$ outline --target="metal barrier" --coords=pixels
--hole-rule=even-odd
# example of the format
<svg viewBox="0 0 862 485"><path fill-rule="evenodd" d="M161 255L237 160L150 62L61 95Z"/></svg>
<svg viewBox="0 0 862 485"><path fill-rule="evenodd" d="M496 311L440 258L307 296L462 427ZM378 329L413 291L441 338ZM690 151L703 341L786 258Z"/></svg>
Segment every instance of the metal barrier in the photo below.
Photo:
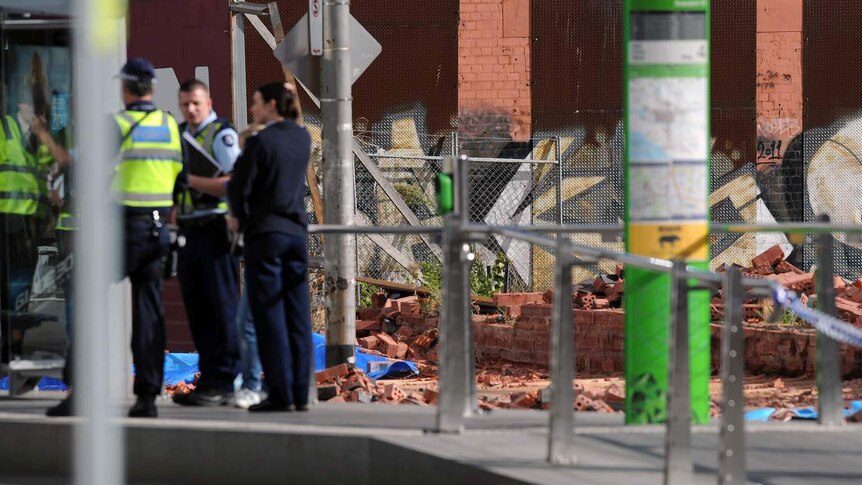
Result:
<svg viewBox="0 0 862 485"><path fill-rule="evenodd" d="M551 344L551 393L547 461L556 465L570 465L576 462L574 438L574 328L572 314L572 270L575 266L594 264L600 259L607 259L635 267L670 274L672 287L668 408L669 412L665 442L665 483L690 483L693 478L689 376L688 292L723 289L725 304L721 372L723 383L723 396L720 435L719 483L744 483L746 479L743 382L744 372L743 301L752 297L773 299L777 311L789 310L801 316L818 330L818 376L820 423L838 425L843 422L838 341L862 344L862 330L852 330L829 315L835 315L833 277L831 267L831 232L862 232L859 226L828 226L828 219L816 224L749 226L739 225L713 226L713 230L729 232L811 232L819 234L818 288L821 312L805 308L774 280L743 277L740 268L732 267L720 274L689 268L683 262L644 257L573 243L562 234L590 231L619 232L619 226L583 226L515 227L471 224L468 215L469 187L466 183L470 160L461 155L456 166L456 213L447 216L443 227L355 227L311 226L310 232L338 234L443 234L445 272L440 317L440 340L439 393L435 431L447 433L463 431L465 419L477 412L475 365L468 266L474 258L470 244L493 235L516 239L554 249L556 257ZM558 233L555 239L537 233Z"/></svg>

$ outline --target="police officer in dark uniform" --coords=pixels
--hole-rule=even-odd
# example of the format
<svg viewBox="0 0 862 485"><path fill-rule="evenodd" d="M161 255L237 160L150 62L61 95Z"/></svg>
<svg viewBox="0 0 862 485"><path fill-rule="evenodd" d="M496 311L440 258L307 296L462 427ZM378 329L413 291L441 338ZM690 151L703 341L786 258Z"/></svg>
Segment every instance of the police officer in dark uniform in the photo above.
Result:
<svg viewBox="0 0 862 485"><path fill-rule="evenodd" d="M212 406L227 404L232 397L240 359L236 320L239 290L238 285L239 278L238 259L232 252L226 221L227 205L224 199L190 188L180 198L177 220L185 245L179 249L178 276L192 335L200 357L199 364L201 374L196 389L190 393L174 395L176 404ZM238 135L227 119L217 117L212 108L212 102L208 88L203 82L193 79L180 86L179 102L185 121L180 127L185 139L185 170L191 175L216 177L230 173L239 154Z"/></svg>
<svg viewBox="0 0 862 485"><path fill-rule="evenodd" d="M175 194L182 191L185 185L181 139L178 125L171 115L156 108L152 101L155 70L149 61L139 58L129 60L121 69L122 91L125 110L114 116L119 130L119 154L111 189L122 207L124 220L124 274L130 279L132 287L132 350L135 369L134 392L138 399L128 412L130 417L157 417L155 399L163 388L164 352L166 341L163 307L162 265L169 249L169 235L164 223L172 207ZM48 411L48 416L71 415L71 399L67 399Z"/></svg>
<svg viewBox="0 0 862 485"><path fill-rule="evenodd" d="M235 167L228 189L230 205L245 239L244 254L246 258L249 299L258 336L258 344L269 393L265 400L248 408L252 412L307 410L311 365L311 330L307 262L307 218L304 200L306 170L309 162L311 139L306 129L297 124L296 93L282 83L272 83L260 87L254 95L252 110L255 121L267 126L248 141Z"/></svg>

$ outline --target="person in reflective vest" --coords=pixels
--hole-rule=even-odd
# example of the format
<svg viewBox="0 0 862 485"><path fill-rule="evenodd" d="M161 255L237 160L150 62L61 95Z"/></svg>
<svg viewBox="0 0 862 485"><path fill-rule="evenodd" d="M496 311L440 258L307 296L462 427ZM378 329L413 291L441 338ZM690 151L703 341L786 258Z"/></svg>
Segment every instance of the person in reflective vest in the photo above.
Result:
<svg viewBox="0 0 862 485"><path fill-rule="evenodd" d="M13 337L11 330L11 319L16 314L28 311L29 297L38 258L36 213L40 202L39 172L31 156L25 151L18 125L11 116L0 116L0 178L0 259L0 318L2 342L2 362L9 362L11 347L9 337Z"/></svg>
<svg viewBox="0 0 862 485"><path fill-rule="evenodd" d="M162 263L169 250L169 236L165 223L176 195L185 189L185 175L182 171L182 147L178 125L171 115L157 109L153 103L153 85L155 81L155 70L148 60L133 57L124 65L119 76L122 81L122 92L125 110L115 116L120 138L118 157L112 184L112 190L124 213L124 274L130 279L132 288L132 350L135 369L134 392L138 398L127 414L131 417L156 417L155 397L162 391L166 340L163 307ZM71 414L71 400L67 399L48 411L51 416Z"/></svg>
<svg viewBox="0 0 862 485"><path fill-rule="evenodd" d="M69 126L63 127L55 136L51 131L47 120L39 116L35 116L30 125L31 130L40 142L39 152L47 152L52 165L56 164L56 172L61 175L55 179L62 182L51 194L54 198L54 204L60 208L55 227L57 238L57 244L60 260L56 267L55 278L63 289L65 317L65 326L67 341L71 343L74 314L74 303L72 273L74 264L73 245L74 232L77 228L77 222L74 213L74 187L72 169L73 155L71 130ZM70 367L65 367L63 380L71 383Z"/></svg>
<svg viewBox="0 0 862 485"><path fill-rule="evenodd" d="M179 230L185 241L179 252L177 272L192 336L200 357L199 363L201 374L195 390L186 394L174 394L174 403L189 406L213 406L225 404L234 397L234 381L239 370L240 354L236 323L239 289L238 258L233 254L226 223L227 205L223 198L190 188L181 195L177 215ZM190 176L215 178L231 172L240 152L237 133L226 119L219 118L213 110L209 90L203 82L193 79L183 83L179 92L179 102L185 121L180 127L185 143L185 168Z"/></svg>

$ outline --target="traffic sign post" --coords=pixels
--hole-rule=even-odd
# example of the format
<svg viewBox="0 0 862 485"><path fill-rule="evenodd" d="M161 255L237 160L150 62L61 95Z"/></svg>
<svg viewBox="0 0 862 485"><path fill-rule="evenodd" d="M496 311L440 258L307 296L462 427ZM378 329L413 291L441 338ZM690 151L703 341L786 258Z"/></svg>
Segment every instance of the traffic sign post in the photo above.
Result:
<svg viewBox="0 0 862 485"><path fill-rule="evenodd" d="M694 268L708 269L709 172L710 0L624 0L624 65L626 144L626 203L625 218L627 251L638 255L683 261ZM671 317L671 283L669 275L626 267L626 361L626 423L661 423L667 419L669 332ZM691 410L693 421L703 423L709 420L709 385L710 367L709 305L711 297L708 291L688 289L683 297L688 308Z"/></svg>
<svg viewBox="0 0 862 485"><path fill-rule="evenodd" d="M309 36L309 51L312 56L322 56L323 52L323 17L322 0L309 0L308 26Z"/></svg>
<svg viewBox="0 0 862 485"><path fill-rule="evenodd" d="M321 75L321 63L322 49L320 56L313 54L313 47L310 41L313 22L309 22L309 15L305 14L278 44L274 51L276 57L316 99L320 97ZM354 17L349 15L349 32L351 85L359 78L382 51L382 47Z"/></svg>

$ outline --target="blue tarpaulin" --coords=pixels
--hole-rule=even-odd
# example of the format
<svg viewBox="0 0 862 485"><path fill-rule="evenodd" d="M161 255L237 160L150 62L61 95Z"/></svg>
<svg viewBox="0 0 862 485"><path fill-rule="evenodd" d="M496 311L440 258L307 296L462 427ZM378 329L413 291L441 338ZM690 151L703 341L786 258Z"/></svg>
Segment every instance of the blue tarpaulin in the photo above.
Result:
<svg viewBox="0 0 862 485"><path fill-rule="evenodd" d="M64 391L68 389L60 379L44 377L38 382L37 389L45 391ZM9 377L0 378L0 390L9 390Z"/></svg>
<svg viewBox="0 0 862 485"><path fill-rule="evenodd" d="M378 379L395 378L418 374L418 368L414 362L390 359L382 356L367 353L366 350L360 347L355 347L355 353L356 359L355 366L368 374L373 379ZM313 340L315 363L315 370L320 371L326 368L325 359L325 336L314 333ZM387 362L391 364L380 370L370 372L369 362Z"/></svg>
<svg viewBox="0 0 862 485"><path fill-rule="evenodd" d="M362 347L356 347L356 361L355 366L368 374L373 379L395 378L418 374L418 368L414 362L394 360L381 356L369 354ZM168 353L165 358L164 371L164 383L170 385L174 385L180 382L193 383L195 374L199 372L199 356L195 353ZM316 371L320 371L326 368L325 349L326 344L324 335L313 333L313 347ZM67 388L61 380L47 377L40 380L38 390L66 390ZM0 382L0 390L9 390L8 377L4 377ZM379 369L369 373L370 362L383 362Z"/></svg>
<svg viewBox="0 0 862 485"><path fill-rule="evenodd" d="M746 421L757 421L766 422L779 410L775 408L763 408L750 411L745 414ZM816 420L818 416L817 407L805 407L801 408L790 408L786 410L795 416L793 419L812 420ZM857 412L862 411L862 401L851 401L844 411L845 418L851 416Z"/></svg>
<svg viewBox="0 0 862 485"><path fill-rule="evenodd" d="M368 374L371 378L376 379L394 378L418 374L418 369L415 363L407 361L399 361L376 355L369 354L362 347L356 347L356 361L355 366ZM171 353L166 355L165 370L165 384L175 384L181 381L188 383L193 382L194 376L198 371L198 354ZM316 372L326 369L325 349L326 345L325 336L313 333L313 348ZM383 365L382 369L369 373L369 362L385 362L391 365Z"/></svg>
<svg viewBox="0 0 862 485"><path fill-rule="evenodd" d="M356 361L355 366L365 372L374 379L394 378L418 374L418 368L414 362L393 360L382 356L369 354L362 347L356 347ZM198 372L198 354L171 353L166 355L165 370L165 384L175 384L181 381L188 383L193 382L194 375ZM316 371L324 370L326 366L325 349L326 345L325 336L313 333L313 346L315 366ZM382 369L369 373L369 362L383 362L390 363L390 365L382 365Z"/></svg>

